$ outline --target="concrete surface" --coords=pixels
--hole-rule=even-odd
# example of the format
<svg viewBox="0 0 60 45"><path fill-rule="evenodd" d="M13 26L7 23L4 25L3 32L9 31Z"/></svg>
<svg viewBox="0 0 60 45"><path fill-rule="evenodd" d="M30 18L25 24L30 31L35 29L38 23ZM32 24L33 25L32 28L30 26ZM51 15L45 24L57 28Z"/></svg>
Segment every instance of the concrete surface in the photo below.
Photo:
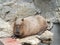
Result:
<svg viewBox="0 0 60 45"><path fill-rule="evenodd" d="M54 34L54 36L53 41L51 45L60 45L60 24L54 24L54 26L52 30L52 31Z"/></svg>

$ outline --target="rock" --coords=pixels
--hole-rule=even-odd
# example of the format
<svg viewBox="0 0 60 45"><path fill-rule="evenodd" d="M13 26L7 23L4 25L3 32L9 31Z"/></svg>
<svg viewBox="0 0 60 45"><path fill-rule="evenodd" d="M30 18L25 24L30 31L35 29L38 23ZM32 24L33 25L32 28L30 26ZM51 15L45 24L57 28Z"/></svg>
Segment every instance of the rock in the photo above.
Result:
<svg viewBox="0 0 60 45"><path fill-rule="evenodd" d="M0 12L0 18L2 18L6 21L9 20L10 21L14 20L15 17L23 18L29 16L34 15L36 12L35 8L33 3L24 2L21 0L20 2L22 3L17 3L18 1L14 3L14 4L10 6L4 5L3 8L4 9L0 8L1 9L2 9L1 11L0 9L1 14ZM10 11L7 15L6 12L7 12ZM13 3L12 1L11 3ZM2 7L2 5L0 6ZM3 2L3 4L4 4L4 3ZM27 5L28 5L28 6L27 7Z"/></svg>
<svg viewBox="0 0 60 45"><path fill-rule="evenodd" d="M26 43L33 45L38 45L40 42L41 41L34 36L28 36L30 37L26 37L18 40L23 44Z"/></svg>
<svg viewBox="0 0 60 45"><path fill-rule="evenodd" d="M34 15L36 12L35 8L34 7L33 3L32 3L21 2L21 3L17 5L19 5L16 13L18 16L18 17L22 17L22 18ZM28 6L27 7L27 5L28 5Z"/></svg>
<svg viewBox="0 0 60 45"><path fill-rule="evenodd" d="M0 10L2 10L3 9L3 5L1 3L0 5Z"/></svg>
<svg viewBox="0 0 60 45"><path fill-rule="evenodd" d="M53 40L53 33L47 30L48 31L46 31L42 34L39 36L40 35L35 36L40 40L41 40L42 45L43 44L47 44L50 45Z"/></svg>
<svg viewBox="0 0 60 45"><path fill-rule="evenodd" d="M59 6L56 10L56 14L57 22L60 23L60 8Z"/></svg>
<svg viewBox="0 0 60 45"><path fill-rule="evenodd" d="M14 4L14 2L15 4L17 0L15 0L8 2L2 4L5 6L10 6Z"/></svg>
<svg viewBox="0 0 60 45"><path fill-rule="evenodd" d="M0 37L8 37L12 36L13 32L12 27L9 23L10 22L5 22L4 20L0 18Z"/></svg>
<svg viewBox="0 0 60 45"><path fill-rule="evenodd" d="M44 39L42 40L47 39L52 39L53 37L53 33L47 30L48 31L46 31L42 34L40 35L40 39Z"/></svg>
<svg viewBox="0 0 60 45"><path fill-rule="evenodd" d="M50 18L56 15L54 15L55 12L54 11L56 7L55 3L57 2L54 0L34 0L33 2L37 10L41 11L42 16L47 17L45 18Z"/></svg>

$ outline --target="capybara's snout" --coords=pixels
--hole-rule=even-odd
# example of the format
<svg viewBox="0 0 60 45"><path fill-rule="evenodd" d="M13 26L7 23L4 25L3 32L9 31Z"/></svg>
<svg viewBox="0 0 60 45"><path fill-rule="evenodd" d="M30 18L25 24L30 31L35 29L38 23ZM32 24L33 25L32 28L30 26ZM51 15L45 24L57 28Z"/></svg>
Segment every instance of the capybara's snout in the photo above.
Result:
<svg viewBox="0 0 60 45"><path fill-rule="evenodd" d="M16 36L19 36L20 34L19 29L20 31L19 26L20 25L15 25L14 29L15 27L14 32L15 37Z"/></svg>

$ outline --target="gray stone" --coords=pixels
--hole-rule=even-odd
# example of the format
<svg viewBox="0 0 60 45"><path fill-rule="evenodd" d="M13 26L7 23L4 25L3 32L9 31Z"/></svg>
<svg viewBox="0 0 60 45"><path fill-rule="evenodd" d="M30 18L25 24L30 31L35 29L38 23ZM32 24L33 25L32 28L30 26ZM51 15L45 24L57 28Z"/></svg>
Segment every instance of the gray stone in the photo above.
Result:
<svg viewBox="0 0 60 45"><path fill-rule="evenodd" d="M8 37L12 36L13 32L12 27L8 22L6 22L0 18L0 37Z"/></svg>

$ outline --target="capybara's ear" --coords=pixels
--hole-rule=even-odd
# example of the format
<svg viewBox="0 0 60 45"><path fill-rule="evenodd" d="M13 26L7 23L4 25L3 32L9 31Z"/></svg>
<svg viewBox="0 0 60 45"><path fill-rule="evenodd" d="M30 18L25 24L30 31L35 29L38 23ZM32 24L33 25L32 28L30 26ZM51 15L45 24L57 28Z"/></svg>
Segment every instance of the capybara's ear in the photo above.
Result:
<svg viewBox="0 0 60 45"><path fill-rule="evenodd" d="M24 18L20 19L23 21L24 21Z"/></svg>

